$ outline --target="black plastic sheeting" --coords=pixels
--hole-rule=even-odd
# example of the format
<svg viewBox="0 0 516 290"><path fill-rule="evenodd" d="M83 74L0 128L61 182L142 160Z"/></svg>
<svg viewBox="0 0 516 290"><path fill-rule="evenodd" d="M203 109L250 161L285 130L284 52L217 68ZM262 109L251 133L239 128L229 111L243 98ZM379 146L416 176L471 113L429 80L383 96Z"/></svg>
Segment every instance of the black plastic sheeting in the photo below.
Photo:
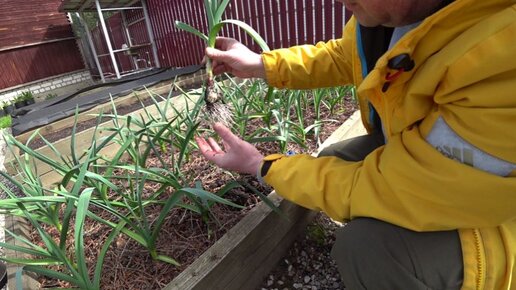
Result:
<svg viewBox="0 0 516 290"><path fill-rule="evenodd" d="M173 69L162 69L150 71L126 78L106 83L91 86L71 94L60 96L17 109L14 113L12 121L12 134L15 136L70 116L75 114L77 107L79 112L88 110L100 104L110 101L110 97L115 98L118 96L125 95L133 91L142 89L156 84L160 82L173 79L177 76L185 75L194 73L201 69L201 66L190 66L185 68ZM103 90L99 90L90 94L86 92L104 86L108 87ZM84 95L78 97L79 93Z"/></svg>

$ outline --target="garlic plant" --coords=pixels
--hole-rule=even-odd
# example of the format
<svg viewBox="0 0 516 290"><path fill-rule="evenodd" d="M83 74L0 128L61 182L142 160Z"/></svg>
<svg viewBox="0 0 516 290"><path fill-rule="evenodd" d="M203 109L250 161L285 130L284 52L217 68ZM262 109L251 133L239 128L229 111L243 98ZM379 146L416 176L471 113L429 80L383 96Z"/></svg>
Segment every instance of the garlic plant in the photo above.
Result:
<svg viewBox="0 0 516 290"><path fill-rule="evenodd" d="M230 1L231 0L204 0L205 8L208 21L208 35L204 34L197 29L183 22L177 21L175 23L178 28L191 33L199 37L205 41L208 47L215 48L216 37L224 25L229 24L233 24L243 29L246 33L250 35L263 51L269 51L269 48L261 36L251 27L242 21L230 19L222 20L222 16ZM221 103L222 95L215 83L212 67L212 61L208 58L206 62L207 77L204 97L206 104L206 112L210 121L221 122L227 124L231 123L231 111L229 107Z"/></svg>

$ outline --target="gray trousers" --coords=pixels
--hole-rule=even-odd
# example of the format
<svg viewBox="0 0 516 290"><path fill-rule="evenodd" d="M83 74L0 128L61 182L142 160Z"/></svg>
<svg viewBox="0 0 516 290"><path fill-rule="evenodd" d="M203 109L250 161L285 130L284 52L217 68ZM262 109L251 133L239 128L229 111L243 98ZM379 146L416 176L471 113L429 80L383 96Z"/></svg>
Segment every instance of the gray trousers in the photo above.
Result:
<svg viewBox="0 0 516 290"><path fill-rule="evenodd" d="M463 279L463 263L461 246L458 231L416 232L379 220L364 217L351 220L336 232L336 240L331 253L338 266L341 277L347 289L408 289L412 290L423 289L460 289ZM354 138L337 143L323 150L318 156L335 156L350 161L357 161L362 160L372 151L379 146L383 145L383 138L381 134L373 134Z"/></svg>

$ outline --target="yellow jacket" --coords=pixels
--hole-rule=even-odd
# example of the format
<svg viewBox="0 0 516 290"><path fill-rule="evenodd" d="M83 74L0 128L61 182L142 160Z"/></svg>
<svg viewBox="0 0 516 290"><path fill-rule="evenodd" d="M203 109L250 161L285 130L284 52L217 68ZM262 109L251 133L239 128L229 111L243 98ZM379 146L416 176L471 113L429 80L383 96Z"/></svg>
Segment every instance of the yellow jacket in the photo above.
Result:
<svg viewBox="0 0 516 290"><path fill-rule="evenodd" d="M334 157L313 158L307 155L270 155L265 160L275 160L264 178L281 196L308 208L323 211L336 220L348 220L357 217L373 217L416 231L431 231L459 229L464 257L464 289L516 289L516 147L516 1L500 0L479 1L469 0L457 0L424 20L418 27L402 37L393 48L382 54L372 69L365 75L360 53L360 28L353 17L346 27L342 38L313 46L301 46L263 53L268 83L276 87L309 88L336 86L351 83L356 84L364 124L369 131L372 126L369 117L369 103L373 106L380 116L387 143L373 152L362 162L347 162ZM460 152L433 141L433 132L438 125L445 127L470 148ZM415 66L402 71L391 68L390 61L403 54L409 55ZM477 167L469 154L473 151L494 162L488 169ZM498 173L501 163L506 167Z"/></svg>

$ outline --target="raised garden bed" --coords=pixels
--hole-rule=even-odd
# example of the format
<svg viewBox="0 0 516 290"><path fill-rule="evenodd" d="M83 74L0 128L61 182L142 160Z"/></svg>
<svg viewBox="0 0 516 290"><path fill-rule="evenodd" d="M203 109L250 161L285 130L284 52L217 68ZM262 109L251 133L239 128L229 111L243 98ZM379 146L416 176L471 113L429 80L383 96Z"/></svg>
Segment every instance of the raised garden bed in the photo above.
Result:
<svg viewBox="0 0 516 290"><path fill-rule="evenodd" d="M122 115L141 109L142 102L146 105L152 104L150 97L151 93L158 95L166 95L172 91L177 91L178 89L187 90L197 88L202 85L205 75L204 69L193 74L180 76L176 79L172 81L164 81L145 89L136 90L129 94L120 96L114 99L113 103ZM49 141L53 142L64 139L70 135L72 127L75 121L75 116L70 116L54 122L43 127L39 128L41 135L47 137ZM94 115L102 112L107 113L112 109L113 104L109 102L96 106L88 110L83 112L77 116L77 132L93 127L96 121ZM16 136L18 141L25 143L35 130L31 130ZM33 148L38 148L46 144L32 141Z"/></svg>
<svg viewBox="0 0 516 290"><path fill-rule="evenodd" d="M311 215L305 210L283 201L280 206L287 217L279 215L262 203L257 206L247 203L247 215L216 242L216 246L213 246L169 284L171 275L158 278L159 272L180 272L175 267L168 264L152 262L144 248L129 240L117 239L112 246L117 254L109 256L103 272L111 276L105 280L119 279L120 283L110 284L104 281L102 289L157 289L165 287L169 289L242 289L243 284L248 289L257 286L303 227L305 221L309 220ZM192 152L191 166L201 168L196 177L204 177L203 186L215 191L224 185L217 183L222 175L237 180L244 180L258 187L257 183L249 177L231 175L215 169L202 161L194 161L196 154ZM338 107L339 113L335 116L340 121L328 122L326 128L321 130L320 138L325 139L354 109L348 96ZM314 152L317 142L311 141L307 150L289 143L279 145L272 143L260 143L262 151L272 152L284 149L306 150ZM45 169L46 164L40 163L35 165L40 173L42 181L46 184L53 184L63 177L49 168ZM102 237L97 237L93 228L85 228L85 237L93 236L92 240L85 242L94 248L102 245ZM91 136L98 134L109 134L105 131L90 132L86 130L75 136L77 151L81 140L91 140ZM238 190L230 198L235 202L242 202L244 197L252 202L257 199ZM53 146L63 154L71 149L70 142L62 141ZM244 128L253 132L262 125L251 120ZM107 155L118 150L114 144L112 148L107 146L102 153ZM198 239L202 236L217 235L214 230L192 236ZM52 286L68 286L64 282L47 280L43 283L56 283ZM170 241L160 234L161 244L165 247ZM103 232L104 238L108 233L97 226L96 233ZM206 185L208 180L214 183L210 186ZM273 194L272 198L278 203L280 202ZM42 148L38 151L43 152L50 148ZM207 262L219 262L217 266ZM228 265L237 266L231 270ZM149 111L151 115L160 113ZM202 224L202 219L197 219L198 223ZM305 116L311 115L308 111ZM267 187L260 190L266 191ZM213 207L213 211L219 210ZM274 224L274 230L270 229Z"/></svg>

